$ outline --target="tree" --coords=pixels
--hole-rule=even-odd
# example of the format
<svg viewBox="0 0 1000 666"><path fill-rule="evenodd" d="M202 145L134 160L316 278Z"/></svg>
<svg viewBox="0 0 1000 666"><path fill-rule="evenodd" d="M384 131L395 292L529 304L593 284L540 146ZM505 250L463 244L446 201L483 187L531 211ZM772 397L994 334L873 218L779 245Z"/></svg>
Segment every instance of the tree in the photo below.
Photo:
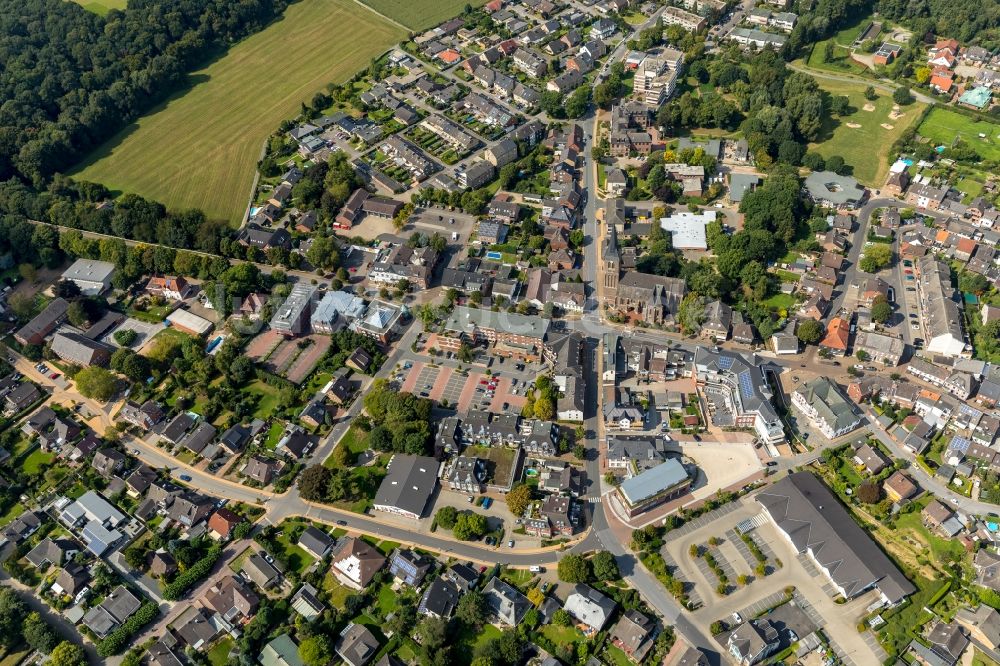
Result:
<svg viewBox="0 0 1000 666"><path fill-rule="evenodd" d="M113 373L99 366L90 366L79 371L74 378L78 390L85 397L94 399L100 402L107 402L117 393L117 379Z"/></svg>
<svg viewBox="0 0 1000 666"><path fill-rule="evenodd" d="M815 344L821 340L825 333L825 329L820 322L812 319L806 319L799 324L797 332L798 339L805 344Z"/></svg>
<svg viewBox="0 0 1000 666"><path fill-rule="evenodd" d="M531 487L524 483L518 483L506 494L506 502L511 513L515 516L522 516L527 510L531 500Z"/></svg>
<svg viewBox="0 0 1000 666"><path fill-rule="evenodd" d="M471 628L478 628L486 621L487 608L485 596L478 590L471 590L462 596L457 603L455 611L455 617Z"/></svg>
<svg viewBox="0 0 1000 666"><path fill-rule="evenodd" d="M857 493L858 499L862 502L868 504L874 504L878 502L880 498L880 490L877 484L870 481L866 481L858 486Z"/></svg>
<svg viewBox="0 0 1000 666"><path fill-rule="evenodd" d="M832 155L826 159L825 165L827 170L840 174L843 174L845 170L845 162L842 156L836 155Z"/></svg>
<svg viewBox="0 0 1000 666"><path fill-rule="evenodd" d="M54 296L61 298L68 299L79 297L81 293L80 287L74 282L70 280L62 279L54 284L52 290Z"/></svg>
<svg viewBox="0 0 1000 666"><path fill-rule="evenodd" d="M879 97L874 86L868 85L864 92L864 96L866 100L870 101L874 101Z"/></svg>
<svg viewBox="0 0 1000 666"><path fill-rule="evenodd" d="M83 648L68 641L63 641L54 648L47 663L50 666L87 666L87 658Z"/></svg>
<svg viewBox="0 0 1000 666"><path fill-rule="evenodd" d="M589 581L591 577L590 563L582 555L568 554L563 557L559 562L557 567L559 580L570 583L585 583Z"/></svg>
<svg viewBox="0 0 1000 666"><path fill-rule="evenodd" d="M567 117L575 119L579 118L585 114L590 103L591 97L591 88L587 85L582 85L573 92L565 102L565 112Z"/></svg>
<svg viewBox="0 0 1000 666"><path fill-rule="evenodd" d="M551 420L555 414L555 406L551 398L547 396L539 396L534 403L534 413L536 418L545 421Z"/></svg>
<svg viewBox="0 0 1000 666"><path fill-rule="evenodd" d="M859 261L859 267L864 271L868 273L875 273L887 267L892 263L893 253L891 246L883 244L874 244L865 249L865 256Z"/></svg>
<svg viewBox="0 0 1000 666"><path fill-rule="evenodd" d="M27 321L34 315L36 306L35 299L31 296L23 292L14 292L8 299L9 308L20 321Z"/></svg>
<svg viewBox="0 0 1000 666"><path fill-rule="evenodd" d="M865 350L858 349L856 353L857 359L863 362L869 360L870 356Z"/></svg>
<svg viewBox="0 0 1000 666"><path fill-rule="evenodd" d="M488 524L485 516L472 512L466 512L459 515L456 520L453 530L453 534L457 539L465 541L472 540L476 540L483 537L488 532Z"/></svg>
<svg viewBox="0 0 1000 666"><path fill-rule="evenodd" d="M964 292L972 293L980 295L988 290L989 286L989 281L985 276L969 271L963 271L959 274L958 285L960 290Z"/></svg>
<svg viewBox="0 0 1000 666"><path fill-rule="evenodd" d="M686 334L693 334L699 331L705 319L705 308L701 298L697 293L691 293L683 298L678 311L678 318L682 331Z"/></svg>
<svg viewBox="0 0 1000 666"><path fill-rule="evenodd" d="M23 636L28 645L34 649L46 654L51 653L55 648L59 642L57 635L50 625L44 620L38 612L32 612L26 618L22 626Z"/></svg>
<svg viewBox="0 0 1000 666"><path fill-rule="evenodd" d="M874 321L883 324L889 320L892 314L892 307L884 298L873 304L871 311L871 316Z"/></svg>
<svg viewBox="0 0 1000 666"><path fill-rule="evenodd" d="M909 87L905 86L901 86L894 91L892 96L894 103L901 105L907 105L912 103L914 99Z"/></svg>
<svg viewBox="0 0 1000 666"><path fill-rule="evenodd" d="M332 659L334 652L329 638L323 634L315 634L302 640L299 644L298 652L301 659L306 666L325 666Z"/></svg>
<svg viewBox="0 0 1000 666"><path fill-rule="evenodd" d="M113 336L116 342L123 347L131 346L134 343L138 336L137 332L133 329L129 328L123 328L116 331Z"/></svg>
<svg viewBox="0 0 1000 666"><path fill-rule="evenodd" d="M299 477L298 482L299 493L304 500L317 502L326 499L328 485L333 471L319 464L308 467Z"/></svg>
<svg viewBox="0 0 1000 666"><path fill-rule="evenodd" d="M610 581L619 579L620 575L618 565L613 555L607 551L600 551L592 558L591 565L594 578L598 581Z"/></svg>
<svg viewBox="0 0 1000 666"><path fill-rule="evenodd" d="M435 520L443 529L453 529L455 525L458 513L454 506L443 506L435 513Z"/></svg>
<svg viewBox="0 0 1000 666"><path fill-rule="evenodd" d="M573 619L569 612L562 608L560 608L554 612L552 622L556 625L566 627L571 626Z"/></svg>

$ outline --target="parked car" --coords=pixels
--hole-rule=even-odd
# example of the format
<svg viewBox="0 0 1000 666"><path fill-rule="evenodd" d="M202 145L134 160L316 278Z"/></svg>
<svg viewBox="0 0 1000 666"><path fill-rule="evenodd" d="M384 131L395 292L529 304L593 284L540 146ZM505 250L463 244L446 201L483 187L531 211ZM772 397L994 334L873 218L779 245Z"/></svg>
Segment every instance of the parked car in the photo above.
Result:
<svg viewBox="0 0 1000 666"><path fill-rule="evenodd" d="M516 542L512 539L508 541L508 547L510 548L514 548L515 543Z"/></svg>
<svg viewBox="0 0 1000 666"><path fill-rule="evenodd" d="M185 482L191 482L193 478L189 475L185 474L180 474L182 475L179 475L180 480L184 481Z"/></svg>

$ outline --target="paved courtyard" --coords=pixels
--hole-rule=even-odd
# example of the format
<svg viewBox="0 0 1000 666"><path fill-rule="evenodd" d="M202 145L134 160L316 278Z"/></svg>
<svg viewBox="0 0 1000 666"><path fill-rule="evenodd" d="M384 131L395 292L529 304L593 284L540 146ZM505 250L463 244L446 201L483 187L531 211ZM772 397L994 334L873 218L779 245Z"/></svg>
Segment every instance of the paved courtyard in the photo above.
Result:
<svg viewBox="0 0 1000 666"><path fill-rule="evenodd" d="M859 666L881 662L884 657L879 648L857 632L856 624L877 593L871 592L844 604L836 604L827 578L813 567L803 564L807 559L796 554L788 542L769 520L754 520L761 512L761 507L749 497L730 505L730 509L713 513L669 533L668 540L663 550L665 558L676 563L678 578L693 582L695 591L704 605L692 614L695 622L707 632L712 622L729 618L733 612L740 612L744 618L753 616L770 606L786 587L794 586L801 598L799 605L812 622L822 627L845 663ZM773 565L782 564L772 573L762 578L756 578L751 562L741 551L742 542L732 531L747 520L759 524L749 532ZM721 539L721 546L712 549L713 556L730 579L730 593L721 598L715 591L718 581L713 572L704 565L704 559L692 560L689 551L692 545L704 546L712 536ZM751 582L742 588L736 587L732 573L752 576Z"/></svg>

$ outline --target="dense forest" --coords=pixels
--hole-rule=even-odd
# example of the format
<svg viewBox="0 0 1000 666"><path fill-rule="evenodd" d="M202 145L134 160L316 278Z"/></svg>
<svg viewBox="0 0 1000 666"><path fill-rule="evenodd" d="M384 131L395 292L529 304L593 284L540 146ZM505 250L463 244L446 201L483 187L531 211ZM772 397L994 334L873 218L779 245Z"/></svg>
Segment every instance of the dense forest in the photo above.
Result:
<svg viewBox="0 0 1000 666"><path fill-rule="evenodd" d="M957 39L964 44L975 44L991 50L1000 47L1000 0L878 0L877 9L884 18L902 22L914 29L915 36L919 38L927 34Z"/></svg>
<svg viewBox="0 0 1000 666"><path fill-rule="evenodd" d="M0 0L0 181L18 173L37 186L69 166L183 85L186 74L226 46L260 29L284 11L288 0L131 0L126 11L112 11L104 18L64 0Z"/></svg>

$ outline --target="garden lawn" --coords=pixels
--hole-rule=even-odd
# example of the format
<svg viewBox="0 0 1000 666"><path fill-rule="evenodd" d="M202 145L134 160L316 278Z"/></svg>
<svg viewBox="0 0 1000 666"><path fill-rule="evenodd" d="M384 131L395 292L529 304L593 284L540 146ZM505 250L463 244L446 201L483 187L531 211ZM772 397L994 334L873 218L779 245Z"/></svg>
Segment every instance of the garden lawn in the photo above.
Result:
<svg viewBox="0 0 1000 666"><path fill-rule="evenodd" d="M208 653L207 657L209 662L213 666L226 666L230 652L234 643L233 639L227 636L216 643Z"/></svg>
<svg viewBox="0 0 1000 666"><path fill-rule="evenodd" d="M894 142L919 119L926 105L917 101L900 108L904 115L894 120L888 118L894 104L890 94L879 91L877 99L873 102L875 110L870 112L862 110L868 101L864 98L865 84L816 79L820 87L835 96L848 96L853 112L841 118L834 118L831 114L825 117L820 141L810 145L810 149L827 158L839 154L853 169L853 176L861 183L871 186L882 186L888 171L891 148ZM848 123L860 125L856 128L848 127ZM882 128L883 123L890 125L892 129Z"/></svg>
<svg viewBox="0 0 1000 666"><path fill-rule="evenodd" d="M265 447L270 450L274 450L281 437L284 430L284 425L280 422L273 422L269 428L267 437L265 441Z"/></svg>
<svg viewBox="0 0 1000 666"><path fill-rule="evenodd" d="M763 304L771 310L790 310L796 303L796 299L792 294L778 293L763 301Z"/></svg>
<svg viewBox="0 0 1000 666"><path fill-rule="evenodd" d="M344 434L336 446L341 447L346 447L352 457L350 459L367 450L367 433L353 424ZM324 463L325 466L330 467L336 466L331 455Z"/></svg>
<svg viewBox="0 0 1000 666"><path fill-rule="evenodd" d="M541 629L541 633L556 645L564 645L584 641L585 637L578 629L572 626L565 627L552 624L548 624Z"/></svg>
<svg viewBox="0 0 1000 666"><path fill-rule="evenodd" d="M961 561L965 555L965 551L960 542L942 538L932 533L923 525L919 511L913 511L896 518L897 530L909 529L915 537L927 544L936 562L941 565L945 565L952 561Z"/></svg>
<svg viewBox="0 0 1000 666"><path fill-rule="evenodd" d="M134 192L158 200L172 209L200 208L211 218L222 218L236 225L244 214L263 142L283 121L299 114L300 106L329 83L346 80L406 35L403 29L350 0L302 0L287 7L282 18L232 47L226 54L189 76L194 85L178 93L108 141L73 172L75 178L102 183L116 191ZM429 0L419 3L384 0L375 3L382 9L406 8L412 21L418 16L432 22L461 8L455 0Z"/></svg>
<svg viewBox="0 0 1000 666"><path fill-rule="evenodd" d="M10 507L7 512L0 517L0 527L6 526L14 520L25 511L25 506L20 503L16 503Z"/></svg>
<svg viewBox="0 0 1000 666"><path fill-rule="evenodd" d="M256 408L253 415L255 418L266 419L270 417L274 412L277 406L279 398L279 393L278 389L265 383L258 379L247 386L243 389L246 393L259 397Z"/></svg>
<svg viewBox="0 0 1000 666"><path fill-rule="evenodd" d="M606 661L610 663L613 666L634 666L634 664L620 648L609 644L606 648L604 654Z"/></svg>
<svg viewBox="0 0 1000 666"><path fill-rule="evenodd" d="M275 539L282 547L288 559L289 567L300 574L306 570L315 560L314 558L296 544L292 543L290 539L291 524L285 523L282 527L282 535Z"/></svg>
<svg viewBox="0 0 1000 666"><path fill-rule="evenodd" d="M48 467L56 457L55 454L43 451L39 448L32 452L22 463L22 469L25 474L32 476L36 475L42 472L44 468Z"/></svg>
<svg viewBox="0 0 1000 666"><path fill-rule="evenodd" d="M967 203L982 193L984 185L980 182L971 178L960 178L955 184L955 188L964 194L963 202Z"/></svg>
<svg viewBox="0 0 1000 666"><path fill-rule="evenodd" d="M931 140L934 145L950 145L958 136L973 148L981 157L988 160L1000 160L1000 125L982 120L978 120L936 105L927 115L917 129L918 134ZM985 135L981 139L980 134Z"/></svg>

